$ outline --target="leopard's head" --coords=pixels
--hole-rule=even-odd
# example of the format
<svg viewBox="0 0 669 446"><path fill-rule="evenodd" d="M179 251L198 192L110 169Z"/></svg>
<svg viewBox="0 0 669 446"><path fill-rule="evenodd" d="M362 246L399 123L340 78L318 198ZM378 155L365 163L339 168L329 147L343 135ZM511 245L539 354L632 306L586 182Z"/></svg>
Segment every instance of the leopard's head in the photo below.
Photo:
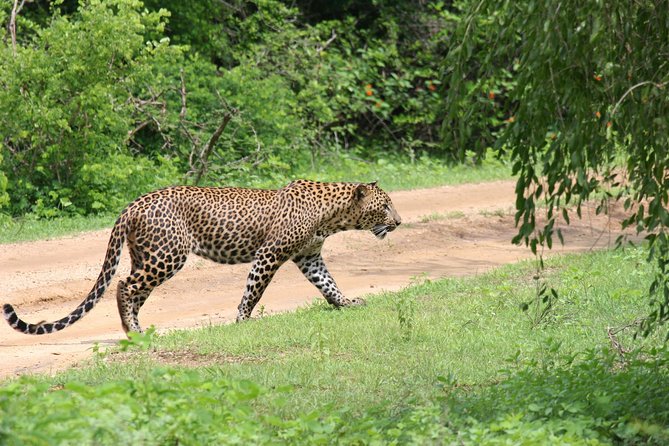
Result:
<svg viewBox="0 0 669 446"><path fill-rule="evenodd" d="M397 212L388 194L376 185L376 181L371 183L357 185L354 191L354 200L359 207L361 212L357 227L359 229L371 230L374 235L382 240L388 233L392 231L401 224L401 218Z"/></svg>

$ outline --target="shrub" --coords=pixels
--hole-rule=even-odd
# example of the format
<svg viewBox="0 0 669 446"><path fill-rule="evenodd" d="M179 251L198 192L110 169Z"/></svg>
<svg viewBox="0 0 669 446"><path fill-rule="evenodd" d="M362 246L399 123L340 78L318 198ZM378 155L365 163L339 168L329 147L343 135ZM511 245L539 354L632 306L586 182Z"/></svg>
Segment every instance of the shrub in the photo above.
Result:
<svg viewBox="0 0 669 446"><path fill-rule="evenodd" d="M6 149L1 167L8 179L7 189L12 198L10 212L17 214L32 210L44 215L53 214L70 207L80 213L97 210L88 203L73 201L84 195L95 183L87 184L82 175L86 167L120 159L118 153L129 155L125 143L133 123L134 106L133 95L135 91L150 89L150 85L137 85L134 75L142 65L151 63L158 55L168 53L174 61L179 57L178 49L171 49L166 42L146 42L146 37L160 32L166 12L140 12L141 3L135 0L116 0L105 2L94 0L81 5L74 17L62 16L56 11L51 22L26 37L27 43L14 49L6 43L0 45L0 129L0 137ZM112 194L116 191L97 190L101 194ZM76 188L83 188L82 192L72 192ZM108 171L100 170L99 174L104 175Z"/></svg>

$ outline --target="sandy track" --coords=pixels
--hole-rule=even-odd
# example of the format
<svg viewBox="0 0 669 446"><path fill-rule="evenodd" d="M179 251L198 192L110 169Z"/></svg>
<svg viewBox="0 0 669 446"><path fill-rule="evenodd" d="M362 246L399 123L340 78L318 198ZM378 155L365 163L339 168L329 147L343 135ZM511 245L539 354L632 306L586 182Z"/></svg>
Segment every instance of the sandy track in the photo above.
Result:
<svg viewBox="0 0 669 446"><path fill-rule="evenodd" d="M514 182L505 181L391 193L391 197L403 220L403 225L381 242L368 232L354 231L338 234L327 240L324 249L324 258L342 291L349 297L403 288L417 276L426 275L431 278L477 274L493 267L531 257L528 249L511 245L510 241L515 232L513 225ZM83 299L97 278L106 248L109 230L102 230L65 238L0 246L0 300L14 304L20 316L28 321L54 320L66 315ZM154 291L140 313L140 320L144 328L154 324L160 331L233 321L250 265L223 266L192 255L185 269ZM128 255L124 252L122 263L114 283L96 308L77 324L59 333L43 336L29 336L16 332L0 320L0 378L18 374L57 371L91 355L94 344L107 345L124 338L115 302L116 280L129 272ZM291 310L320 298L318 291L305 279L293 264L286 264L279 271L260 302L266 313ZM572 221L572 226L563 229L567 244L554 252L581 251L612 244L619 224L586 212L582 221Z"/></svg>

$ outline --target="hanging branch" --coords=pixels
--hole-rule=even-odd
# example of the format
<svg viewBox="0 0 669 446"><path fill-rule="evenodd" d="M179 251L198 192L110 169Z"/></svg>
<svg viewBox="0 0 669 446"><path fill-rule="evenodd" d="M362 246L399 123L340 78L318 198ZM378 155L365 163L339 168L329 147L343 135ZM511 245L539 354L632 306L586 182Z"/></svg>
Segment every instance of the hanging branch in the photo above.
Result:
<svg viewBox="0 0 669 446"><path fill-rule="evenodd" d="M194 177L193 184L198 185L208 170L209 166L209 159L218 141L232 118L237 112L237 110L229 107L225 100L217 93L218 97L224 108L224 112L222 120L205 145L201 146L200 140L196 134L191 133L189 126L194 125L200 128L204 128L204 124L190 123L186 120L187 110L187 91L183 67L180 71L180 86L178 89L181 99L181 109L179 115L179 126L184 134L192 144L192 148L189 155L189 162L190 168L185 177Z"/></svg>
<svg viewBox="0 0 669 446"><path fill-rule="evenodd" d="M615 105L611 113L611 116L614 116L621 103L622 103L626 96L630 94L634 90L642 86L650 84L655 86L656 88L660 89L664 88L667 82L658 83L651 81L643 81L629 88L619 99Z"/></svg>

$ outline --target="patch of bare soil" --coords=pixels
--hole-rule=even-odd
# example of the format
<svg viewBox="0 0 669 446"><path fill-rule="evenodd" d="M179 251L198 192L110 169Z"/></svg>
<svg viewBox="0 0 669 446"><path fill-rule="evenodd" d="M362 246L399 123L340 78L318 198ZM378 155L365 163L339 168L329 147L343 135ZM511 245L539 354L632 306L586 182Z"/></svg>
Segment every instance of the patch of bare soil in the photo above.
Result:
<svg viewBox="0 0 669 446"><path fill-rule="evenodd" d="M349 297L403 288L419 275L434 278L477 274L500 265L531 257L529 249L512 245L510 241L515 233L513 221L514 185L512 181L494 182L390 193L404 224L380 242L369 231L352 231L338 234L327 240L323 251L325 260L343 292ZM105 252L109 230L102 230L59 239L4 245L0 245L0 293L3 302L12 303L21 317L28 321L54 320L64 316L76 307L92 287L98 275ZM153 292L139 316L143 327L154 325L161 331L233 322L250 265L222 266L193 255L180 273ZM4 323L0 323L0 378L19 374L56 371L91 356L94 345L106 346L124 338L115 302L115 283L94 310L74 326L52 335L30 336L16 332ZM293 264L286 264L279 271L260 302L267 314L295 309L322 297ZM554 253L581 251L612 245L618 233L619 220L593 216L595 212L584 212L584 218L564 228L565 246L554 247ZM125 253L117 277L124 277L129 269L128 257Z"/></svg>
<svg viewBox="0 0 669 446"><path fill-rule="evenodd" d="M191 350L179 351L145 350L133 350L125 352L117 351L112 351L101 356L101 361L112 361L116 363L127 361L140 357L145 359L147 358L162 364L174 366L193 367L212 366L212 365L228 363L241 363L260 362L261 359L253 356L246 356L242 357L238 356L228 355L224 353L215 353L201 354Z"/></svg>

